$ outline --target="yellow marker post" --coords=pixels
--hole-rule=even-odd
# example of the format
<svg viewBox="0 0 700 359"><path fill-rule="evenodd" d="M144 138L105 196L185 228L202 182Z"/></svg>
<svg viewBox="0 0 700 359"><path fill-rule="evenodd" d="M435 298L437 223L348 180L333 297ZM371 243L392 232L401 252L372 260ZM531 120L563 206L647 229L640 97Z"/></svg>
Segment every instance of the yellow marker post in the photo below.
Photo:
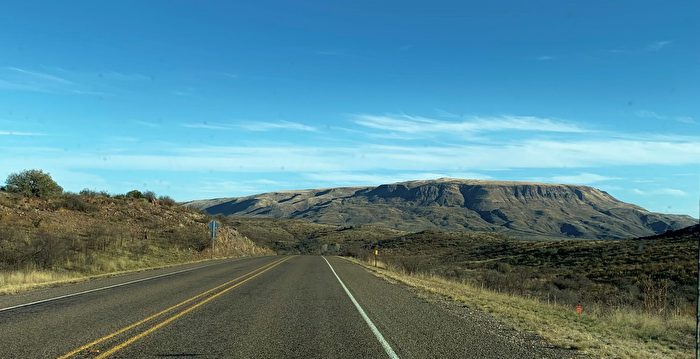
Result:
<svg viewBox="0 0 700 359"><path fill-rule="evenodd" d="M377 264L377 258L379 253L378 248L375 248L374 252L375 266L375 267L379 266Z"/></svg>

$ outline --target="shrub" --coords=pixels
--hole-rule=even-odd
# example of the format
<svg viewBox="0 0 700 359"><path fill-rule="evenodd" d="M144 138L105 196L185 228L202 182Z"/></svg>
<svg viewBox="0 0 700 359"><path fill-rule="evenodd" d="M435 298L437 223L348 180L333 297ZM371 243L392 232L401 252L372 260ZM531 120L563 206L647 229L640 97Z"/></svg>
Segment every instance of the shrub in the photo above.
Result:
<svg viewBox="0 0 700 359"><path fill-rule="evenodd" d="M157 197L156 198L156 194L152 191L146 191L142 193L142 198L144 198L151 202L155 201Z"/></svg>
<svg viewBox="0 0 700 359"><path fill-rule="evenodd" d="M82 196L82 191L80 196L72 193L65 194L61 202L60 203L60 207L71 210L85 212L92 212L97 210L97 207L91 203L87 202Z"/></svg>
<svg viewBox="0 0 700 359"><path fill-rule="evenodd" d="M104 197L108 198L112 196L108 192L104 191L97 191L86 188L82 190L78 193L82 196L87 197Z"/></svg>
<svg viewBox="0 0 700 359"><path fill-rule="evenodd" d="M172 206L176 205L176 201L170 197L168 196L160 196L158 199L159 203L166 206Z"/></svg>
<svg viewBox="0 0 700 359"><path fill-rule="evenodd" d="M144 198L144 196L142 192L138 190L133 190L126 193L126 195L127 198L132 198L139 199Z"/></svg>
<svg viewBox="0 0 700 359"><path fill-rule="evenodd" d="M26 170L19 173L14 173L9 175L6 181L6 187L8 192L19 193L28 196L41 197L43 198L56 196L61 194L63 190L51 177L49 174L39 170Z"/></svg>

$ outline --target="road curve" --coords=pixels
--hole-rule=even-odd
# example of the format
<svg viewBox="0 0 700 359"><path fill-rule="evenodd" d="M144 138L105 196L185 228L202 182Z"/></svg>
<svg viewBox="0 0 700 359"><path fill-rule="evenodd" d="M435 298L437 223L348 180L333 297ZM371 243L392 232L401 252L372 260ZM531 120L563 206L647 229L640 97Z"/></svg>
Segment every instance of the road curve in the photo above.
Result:
<svg viewBox="0 0 700 359"><path fill-rule="evenodd" d="M524 340L494 326L484 325L484 313L477 318L455 307L446 306L401 286L378 278L359 266L338 257L304 256L250 258L212 263L204 267L189 266L192 270L170 269L174 274L134 282L134 275L109 279L106 283L93 282L66 286L18 296L0 297L0 309L21 304L121 283L131 283L0 312L0 358L160 358L164 357L231 358L559 358L574 355L570 352L549 348L538 339ZM137 280L162 273L147 273L135 275Z"/></svg>

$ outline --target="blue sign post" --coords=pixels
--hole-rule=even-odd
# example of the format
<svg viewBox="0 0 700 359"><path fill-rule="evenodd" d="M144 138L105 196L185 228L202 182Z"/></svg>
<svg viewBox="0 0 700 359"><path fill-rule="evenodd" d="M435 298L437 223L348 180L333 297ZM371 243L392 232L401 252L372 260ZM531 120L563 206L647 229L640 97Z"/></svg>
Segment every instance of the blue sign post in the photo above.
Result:
<svg viewBox="0 0 700 359"><path fill-rule="evenodd" d="M211 239L211 245L210 254L211 259L213 259L214 250L215 246L216 234L218 226L218 222L214 220L213 220L209 222L210 233Z"/></svg>

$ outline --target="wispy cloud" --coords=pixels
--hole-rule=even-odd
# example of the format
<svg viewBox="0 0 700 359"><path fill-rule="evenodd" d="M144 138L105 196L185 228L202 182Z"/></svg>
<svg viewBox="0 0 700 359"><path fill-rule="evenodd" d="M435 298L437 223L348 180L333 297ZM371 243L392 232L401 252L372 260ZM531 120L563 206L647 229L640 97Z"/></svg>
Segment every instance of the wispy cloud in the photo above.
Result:
<svg viewBox="0 0 700 359"><path fill-rule="evenodd" d="M555 176L547 178L538 178L537 180L549 182L561 183L570 184L591 184L609 181L618 180L621 178L617 177L610 177L597 174L593 173L583 172L578 174L572 175L563 175Z"/></svg>
<svg viewBox="0 0 700 359"><path fill-rule="evenodd" d="M103 96L105 93L75 82L64 77L49 73L15 67L0 67L0 89L5 90L36 92L59 94L71 94L80 95Z"/></svg>
<svg viewBox="0 0 700 359"><path fill-rule="evenodd" d="M672 44L673 40L663 40L659 41L655 41L647 45L646 50L649 51L658 51Z"/></svg>
<svg viewBox="0 0 700 359"><path fill-rule="evenodd" d="M252 121L232 123L220 123L203 121L205 122L191 123L185 123L181 124L182 127L198 129L221 130L228 130L243 129L249 131L261 132L279 130L288 130L314 132L319 130L315 127L296 122L284 121L273 122L257 121Z"/></svg>
<svg viewBox="0 0 700 359"><path fill-rule="evenodd" d="M294 130L298 131L315 132L319 130L315 127L300 123L296 122L287 121L269 122L259 122L251 121L249 122L241 123L236 126L251 131L261 132L265 131L280 130Z"/></svg>
<svg viewBox="0 0 700 359"><path fill-rule="evenodd" d="M43 136L46 134L33 132L12 131L4 130L0 130L0 136Z"/></svg>
<svg viewBox="0 0 700 359"><path fill-rule="evenodd" d="M158 123L146 121L137 120L132 122L136 123L135 124L146 127L153 128L158 128L162 126Z"/></svg>
<svg viewBox="0 0 700 359"><path fill-rule="evenodd" d="M327 182L334 185L376 185L415 180L425 180L441 178L478 179L491 179L489 175L473 172L407 172L392 174L361 173L341 171L339 172L311 173L305 173L304 177L310 180L318 182Z"/></svg>
<svg viewBox="0 0 700 359"><path fill-rule="evenodd" d="M354 116L356 124L373 129L390 131L396 133L427 134L441 133L448 134L505 131L559 132L564 133L581 133L589 131L575 124L550 119L531 116L516 116L506 115L490 117L473 117L460 121L449 121L433 119L420 116L403 115L379 115L362 114Z"/></svg>
<svg viewBox="0 0 700 359"><path fill-rule="evenodd" d="M539 61L549 61L554 59L554 57L553 56L543 55L542 56L538 56L537 59Z"/></svg>
<svg viewBox="0 0 700 359"><path fill-rule="evenodd" d="M700 142L690 142L614 140L581 140L577 141L525 140L495 146L490 144L415 146L354 145L340 146L296 146L287 144L276 146L210 146L175 148L157 155L136 153L119 154L61 153L51 157L25 155L21 160L11 157L0 158L0 168L63 166L70 168L84 168L126 170L198 171L292 173L332 172L417 171L448 174L453 172L502 170L532 168L588 168L610 166L635 166L700 164Z"/></svg>
<svg viewBox="0 0 700 359"><path fill-rule="evenodd" d="M688 194L684 191L679 189L669 188L664 188L648 190L635 189L631 190L636 194L645 196L650 195L654 196L659 195L669 196L682 197Z"/></svg>
<svg viewBox="0 0 700 359"><path fill-rule="evenodd" d="M182 127L196 129L221 130L229 130L233 129L233 126L227 124L217 123L212 123L208 122L204 121L206 122L196 123L185 123L181 124Z"/></svg>
<svg viewBox="0 0 700 359"><path fill-rule="evenodd" d="M97 73L97 77L109 80L124 81L145 81L152 80L152 77L146 75L135 73L126 73L115 71L109 71L105 72Z"/></svg>
<svg viewBox="0 0 700 359"><path fill-rule="evenodd" d="M635 115L641 118L648 118L660 120L665 121L674 121L689 124L695 123L694 117L686 116L670 116L662 115L652 111L645 110L642 110L635 112Z"/></svg>

